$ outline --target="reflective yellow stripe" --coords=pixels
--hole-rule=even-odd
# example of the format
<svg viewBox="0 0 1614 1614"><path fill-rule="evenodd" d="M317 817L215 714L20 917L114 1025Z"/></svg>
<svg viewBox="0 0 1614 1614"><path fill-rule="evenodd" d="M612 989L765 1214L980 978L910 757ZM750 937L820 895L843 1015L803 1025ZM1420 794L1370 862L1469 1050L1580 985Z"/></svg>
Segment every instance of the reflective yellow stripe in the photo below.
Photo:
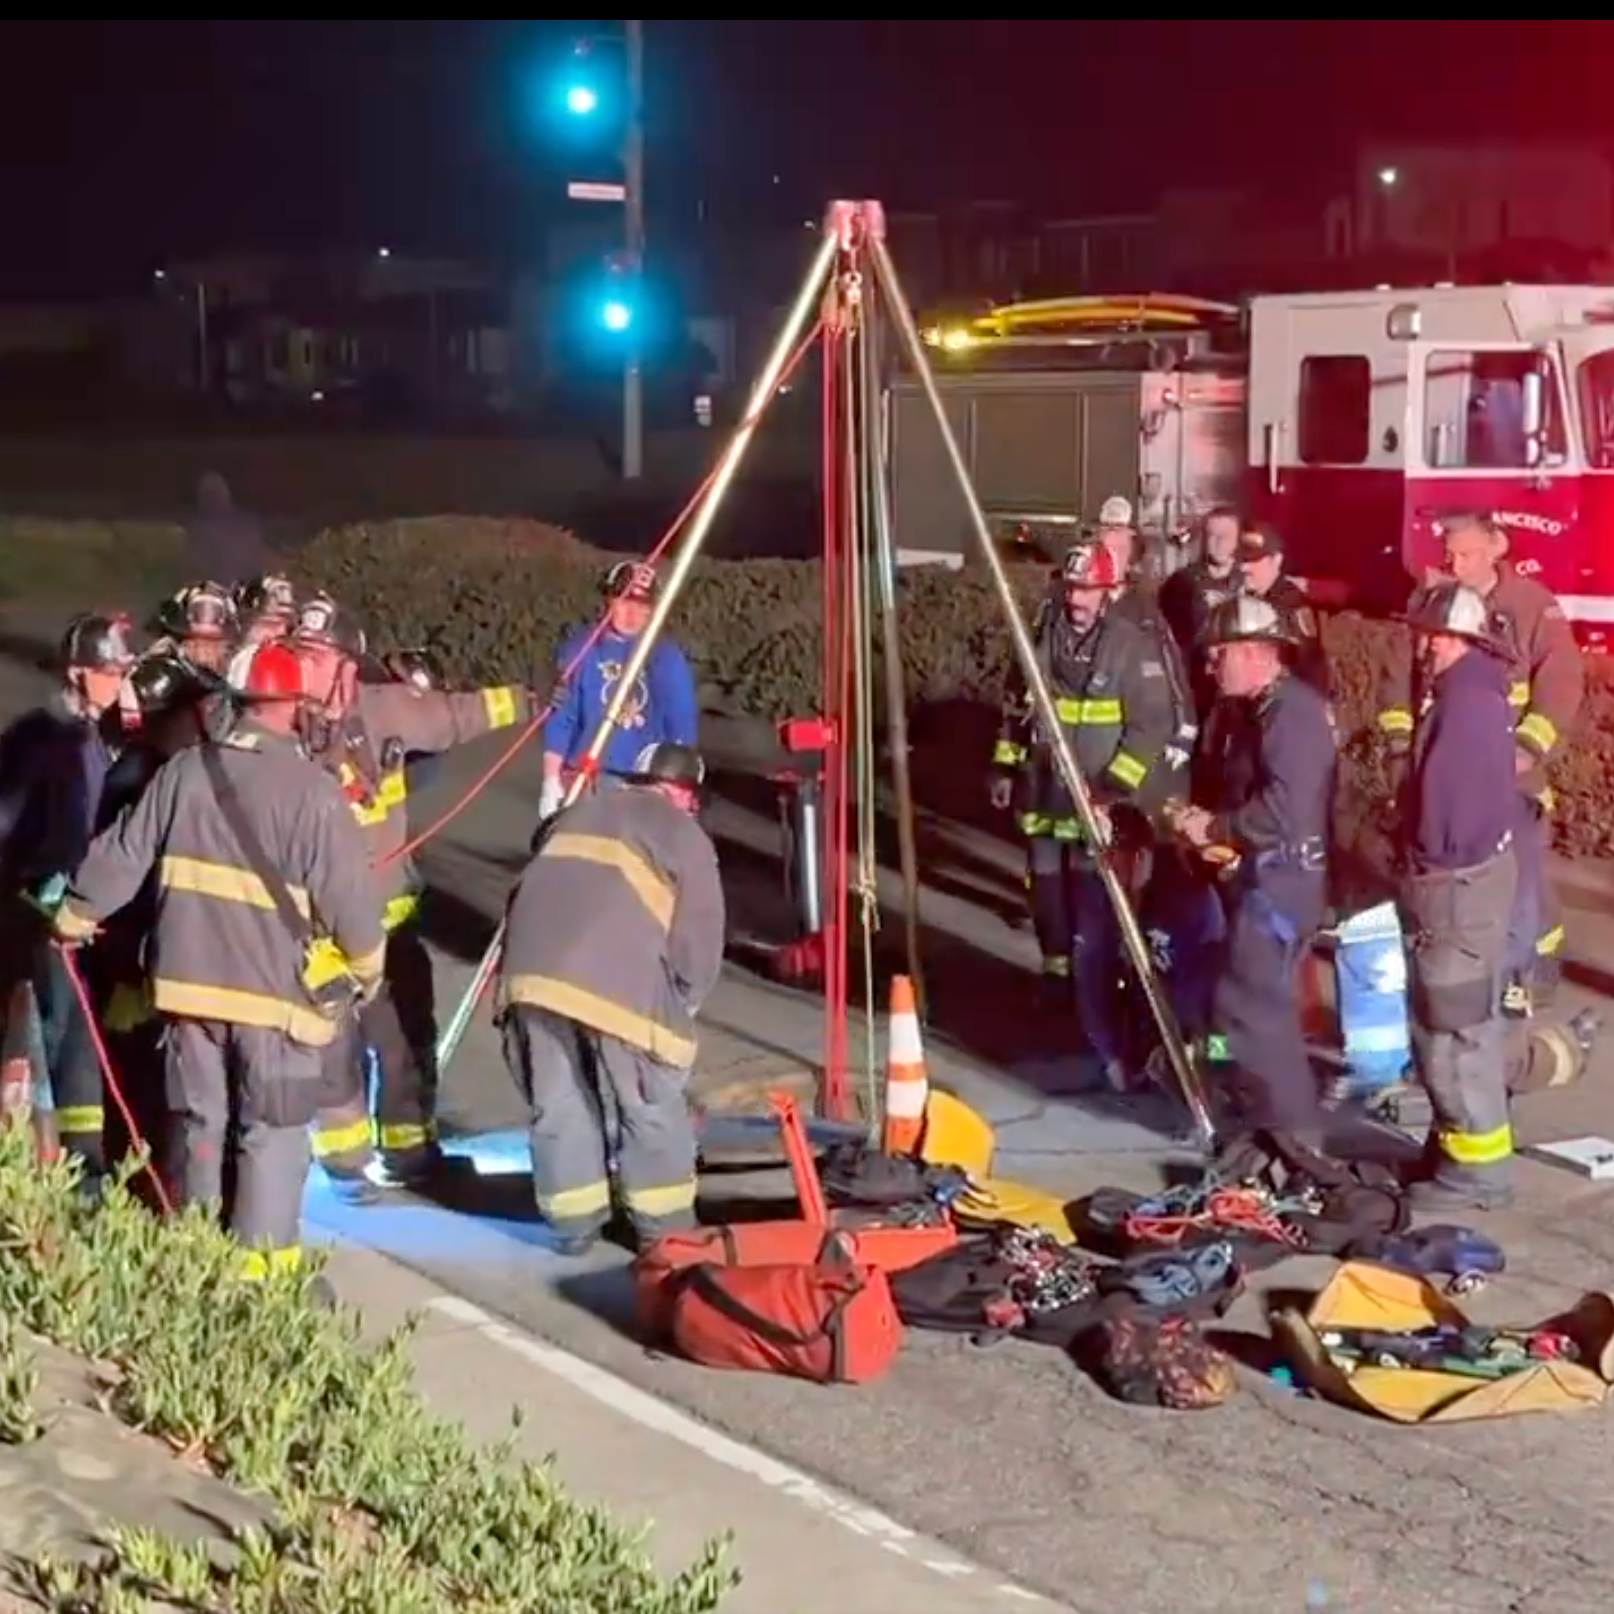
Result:
<svg viewBox="0 0 1614 1614"><path fill-rule="evenodd" d="M1536 792L1534 797L1540 804L1545 812L1551 813L1555 808L1557 799L1556 793L1549 785Z"/></svg>
<svg viewBox="0 0 1614 1614"><path fill-rule="evenodd" d="M1510 684L1508 692L1508 701L1510 706L1516 708L1523 708L1528 705L1530 697L1530 684L1526 681L1515 681Z"/></svg>
<svg viewBox="0 0 1614 1614"><path fill-rule="evenodd" d="M1028 811L1020 814L1016 820L1020 832L1028 836L1034 836L1051 833L1053 820L1046 815Z"/></svg>
<svg viewBox="0 0 1614 1614"><path fill-rule="evenodd" d="M376 784L369 800L362 802L350 802L354 817L361 827L373 827L385 821L394 810L406 804L408 792L407 778L403 769L399 768L384 775ZM360 774L349 764L343 763L338 771L338 779L345 787L360 781Z"/></svg>
<svg viewBox="0 0 1614 1614"><path fill-rule="evenodd" d="M538 975L512 975L504 984L504 1002L541 1008L629 1044L672 1066L683 1069L692 1065L698 1049L694 1038L684 1036L640 1013L566 981Z"/></svg>
<svg viewBox="0 0 1614 1614"><path fill-rule="evenodd" d="M546 842L541 853L545 857L578 860L614 870L622 875L662 931L670 929L676 900L673 887L642 855L624 842L597 835L561 831Z"/></svg>
<svg viewBox="0 0 1614 1614"><path fill-rule="evenodd" d="M1014 766L1025 760L1028 748L1018 743L1000 738L995 745L993 755L993 763L1000 766Z"/></svg>
<svg viewBox="0 0 1614 1614"><path fill-rule="evenodd" d="M1538 711L1529 711L1517 724L1516 735L1540 756L1545 757L1557 743L1559 736L1558 731L1550 719Z"/></svg>
<svg viewBox="0 0 1614 1614"><path fill-rule="evenodd" d="M1120 699L1111 697L1095 699L1057 698L1054 704L1057 716L1062 724L1069 726L1115 725L1123 721L1123 708Z"/></svg>
<svg viewBox="0 0 1614 1614"><path fill-rule="evenodd" d="M1454 1131L1442 1131L1439 1135L1439 1145L1444 1154L1457 1165L1480 1166L1495 1164L1512 1157L1514 1146L1511 1124L1505 1124L1484 1134L1471 1134Z"/></svg>
<svg viewBox="0 0 1614 1614"><path fill-rule="evenodd" d="M1412 733L1414 725L1411 711L1403 708L1391 708L1380 712L1376 720L1376 726L1381 733L1399 735Z"/></svg>
<svg viewBox="0 0 1614 1614"><path fill-rule="evenodd" d="M611 1189L608 1181L601 1179L576 1188L538 1195L540 1210L548 1218L555 1221L575 1220L598 1215L611 1207Z"/></svg>
<svg viewBox="0 0 1614 1614"><path fill-rule="evenodd" d="M279 1031L305 1047L326 1047L336 1038L337 1022L322 1014L311 1005L286 1001L268 994L158 977L153 981L153 1000L159 1012L190 1019L215 1020Z"/></svg>
<svg viewBox="0 0 1614 1614"><path fill-rule="evenodd" d="M369 1152L373 1140L371 1123L367 1117L339 1126L316 1128L312 1137L313 1152L317 1160L341 1155Z"/></svg>
<svg viewBox="0 0 1614 1614"><path fill-rule="evenodd" d="M664 1217L693 1210L696 1200L696 1182L692 1179L673 1185L647 1189L623 1189L623 1198L628 1209L647 1217Z"/></svg>
<svg viewBox="0 0 1614 1614"><path fill-rule="evenodd" d="M1116 780L1128 789L1135 789L1143 780L1147 771L1146 765L1128 752L1120 751L1110 761L1107 770Z"/></svg>
<svg viewBox="0 0 1614 1614"><path fill-rule="evenodd" d="M264 1281L273 1274L295 1271L301 1265L302 1252L298 1247L269 1250L249 1250L243 1252L240 1265L240 1276L250 1281Z"/></svg>
<svg viewBox="0 0 1614 1614"><path fill-rule="evenodd" d="M432 1129L421 1123L382 1123L379 1128L379 1141L383 1150L402 1152L414 1149L423 1149L432 1141L433 1135Z"/></svg>
<svg viewBox="0 0 1614 1614"><path fill-rule="evenodd" d="M1072 964L1070 956L1060 954L1045 956L1042 961L1042 972L1045 976L1058 977L1069 977L1072 972Z"/></svg>
<svg viewBox="0 0 1614 1614"><path fill-rule="evenodd" d="M120 983L111 992L102 1018L105 1029L110 1032L119 1033L132 1031L152 1018L155 1011L145 986Z"/></svg>
<svg viewBox="0 0 1614 1614"><path fill-rule="evenodd" d="M104 1109L97 1105L83 1105L60 1108L55 1112L56 1123L59 1131L64 1134L78 1134L100 1133L104 1124Z"/></svg>
<svg viewBox="0 0 1614 1614"><path fill-rule="evenodd" d="M57 910L53 919L53 927L56 935L64 941L73 942L86 940L93 936L98 928L98 921L69 902L64 902Z"/></svg>
<svg viewBox="0 0 1614 1614"><path fill-rule="evenodd" d="M413 919L419 911L420 899L416 894L405 894L389 900L385 905L382 916L382 927L384 931L390 932L399 928Z"/></svg>
<svg viewBox="0 0 1614 1614"><path fill-rule="evenodd" d="M1565 933L1562 925L1549 928L1536 940L1535 951L1539 956L1548 957L1555 956L1563 950L1565 942Z"/></svg>
<svg viewBox="0 0 1614 1614"><path fill-rule="evenodd" d="M1055 840L1063 842L1072 842L1084 839L1083 827L1080 819L1073 816L1049 819L1049 832Z"/></svg>
<svg viewBox="0 0 1614 1614"><path fill-rule="evenodd" d="M218 900L234 902L273 912L276 905L262 879L251 870L202 859L166 854L159 863L158 881L161 889L198 895ZM307 917L311 909L306 888L289 884L286 889L300 914Z"/></svg>
<svg viewBox="0 0 1614 1614"><path fill-rule="evenodd" d="M484 689L481 693L489 729L496 730L513 725L517 719L518 708L517 691L511 685Z"/></svg>

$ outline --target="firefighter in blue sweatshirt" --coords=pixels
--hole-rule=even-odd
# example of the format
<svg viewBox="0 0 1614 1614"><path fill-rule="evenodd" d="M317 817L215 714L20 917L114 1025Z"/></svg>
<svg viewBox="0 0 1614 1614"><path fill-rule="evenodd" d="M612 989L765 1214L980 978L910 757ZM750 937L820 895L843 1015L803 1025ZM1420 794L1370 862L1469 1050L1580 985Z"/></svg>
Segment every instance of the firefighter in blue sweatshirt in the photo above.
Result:
<svg viewBox="0 0 1614 1614"><path fill-rule="evenodd" d="M1457 1212L1503 1207L1512 1198L1513 1144L1509 1108L1503 991L1517 872L1512 838L1515 786L1514 719L1509 705L1510 645L1498 618L1477 591L1445 582L1422 596L1408 616L1430 700L1414 730L1411 772L1405 799L1403 907L1411 940L1411 1004L1415 1056L1435 1115L1427 1150L1428 1180L1414 1185L1412 1198L1420 1209Z"/></svg>
<svg viewBox="0 0 1614 1614"><path fill-rule="evenodd" d="M643 563L623 561L612 567L604 582L608 616L606 626L568 679L557 687L553 711L544 730L543 783L539 806L540 820L547 821L560 808L571 772L581 761L606 712L638 637L648 625L659 587L654 569ZM599 781L615 781L632 773L634 761L646 747L661 743L696 745L699 708L693 671L681 648L663 636L657 643L600 758ZM575 630L559 647L557 662L562 676L587 643L590 629Z"/></svg>

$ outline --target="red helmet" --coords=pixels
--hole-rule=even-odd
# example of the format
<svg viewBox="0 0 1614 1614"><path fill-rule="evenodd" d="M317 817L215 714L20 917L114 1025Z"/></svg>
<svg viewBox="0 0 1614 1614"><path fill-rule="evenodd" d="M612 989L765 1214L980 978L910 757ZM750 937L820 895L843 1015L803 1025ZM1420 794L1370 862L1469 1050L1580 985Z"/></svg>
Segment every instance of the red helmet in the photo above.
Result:
<svg viewBox="0 0 1614 1614"><path fill-rule="evenodd" d="M1083 540L1067 551L1062 568L1063 585L1067 589L1109 589L1121 586L1124 581L1120 568L1111 549L1095 540Z"/></svg>
<svg viewBox="0 0 1614 1614"><path fill-rule="evenodd" d="M291 646L283 642L271 641L256 645L236 658L231 668L231 682L237 694L248 701L264 702L297 701L306 698L303 662Z"/></svg>

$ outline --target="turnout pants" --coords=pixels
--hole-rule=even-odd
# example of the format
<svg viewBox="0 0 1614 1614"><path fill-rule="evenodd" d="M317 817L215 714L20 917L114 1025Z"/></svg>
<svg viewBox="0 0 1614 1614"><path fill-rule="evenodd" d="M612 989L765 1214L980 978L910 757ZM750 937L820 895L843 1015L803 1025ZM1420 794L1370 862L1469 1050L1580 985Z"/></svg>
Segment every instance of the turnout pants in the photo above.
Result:
<svg viewBox="0 0 1614 1614"><path fill-rule="evenodd" d="M86 1173L100 1173L106 1169L104 1084L99 1062L76 990L60 951L41 935L35 954L33 984L40 1025L45 1071L53 1096L62 1148L81 1163ZM89 953L79 952L79 968L89 967Z"/></svg>
<svg viewBox="0 0 1614 1614"><path fill-rule="evenodd" d="M320 1112L314 1134L314 1156L336 1176L360 1176L374 1161L377 1142L389 1170L406 1177L428 1165L436 1150L435 1114L438 1083L435 1049L437 1032L431 960L423 939L412 926L391 931L387 939L382 990L361 1009L350 1032L324 1051L327 1093L343 1095ZM365 1062L365 1049L373 1049L378 1069L373 1123Z"/></svg>
<svg viewBox="0 0 1614 1614"><path fill-rule="evenodd" d="M178 1204L204 1203L224 1210L228 1156L234 1163L234 1182L226 1219L230 1231L245 1248L245 1271L255 1278L299 1264L301 1207L310 1159L308 1129L318 1106L323 1072L321 1050L298 1045L276 1030L170 1017L165 1024L164 1049L171 1155L169 1178Z"/></svg>
<svg viewBox="0 0 1614 1614"><path fill-rule="evenodd" d="M1550 1006L1560 980L1565 937L1561 914L1547 868L1551 837L1550 819L1540 803L1521 794L1512 838L1516 875L1515 895L1509 919L1506 949L1506 969L1516 989L1523 989L1517 1008L1543 1009Z"/></svg>
<svg viewBox="0 0 1614 1614"><path fill-rule="evenodd" d="M1435 871L1410 878L1403 898L1411 932L1411 1000L1414 1052L1434 1113L1432 1147L1437 1179L1466 1191L1504 1191L1512 1186L1513 1149L1508 1092L1505 1022L1501 1012L1501 994L1509 957L1508 936L1515 905L1517 870L1511 847L1484 863L1467 869Z"/></svg>
<svg viewBox="0 0 1614 1614"><path fill-rule="evenodd" d="M1068 980L1072 972L1072 940L1076 929L1072 909L1072 886L1076 848L1072 841L1040 833L1027 838L1027 875L1033 926L1041 953L1043 978L1056 981Z"/></svg>
<svg viewBox="0 0 1614 1614"><path fill-rule="evenodd" d="M601 1231L610 1220L612 1210L611 1143L615 1143L615 1189L641 1246L663 1234L695 1225L696 1139L685 1096L686 1072L663 1064L622 1041L547 1012L518 1006L508 1011L502 1024L506 1057L512 1076L528 1101L535 1195L541 1213L558 1236L581 1237ZM620 1133L610 1136L613 1113Z"/></svg>
<svg viewBox="0 0 1614 1614"><path fill-rule="evenodd" d="M1236 1129L1242 1133L1304 1133L1320 1122L1320 1102L1305 1039L1297 982L1297 964L1321 927L1326 895L1321 874L1273 871L1269 883L1245 883L1230 895L1222 969L1211 997L1212 1024L1224 1040L1227 1061L1223 1075Z"/></svg>

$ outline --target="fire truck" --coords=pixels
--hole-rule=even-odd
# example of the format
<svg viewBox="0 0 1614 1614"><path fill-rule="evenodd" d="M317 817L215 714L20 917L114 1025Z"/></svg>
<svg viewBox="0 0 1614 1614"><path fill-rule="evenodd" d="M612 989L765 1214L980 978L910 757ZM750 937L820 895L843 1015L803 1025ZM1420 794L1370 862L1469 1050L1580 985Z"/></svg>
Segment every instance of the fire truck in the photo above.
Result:
<svg viewBox="0 0 1614 1614"><path fill-rule="evenodd" d="M1228 501L1277 526L1289 549L1289 568L1324 602L1374 610L1403 603L1410 583L1439 561L1438 519L1457 510L1488 511L1508 530L1514 562L1557 592L1588 648L1605 649L1614 630L1614 287L1508 285L1370 290L1256 297L1242 308L1177 297L1085 298L1007 305L960 324L927 328L945 403L997 536L1052 550L1115 493L1130 498L1156 553L1175 557L1205 509ZM966 515L944 472L938 435L912 378L897 378L889 391L888 438L897 542L913 559L961 556L968 548Z"/></svg>

